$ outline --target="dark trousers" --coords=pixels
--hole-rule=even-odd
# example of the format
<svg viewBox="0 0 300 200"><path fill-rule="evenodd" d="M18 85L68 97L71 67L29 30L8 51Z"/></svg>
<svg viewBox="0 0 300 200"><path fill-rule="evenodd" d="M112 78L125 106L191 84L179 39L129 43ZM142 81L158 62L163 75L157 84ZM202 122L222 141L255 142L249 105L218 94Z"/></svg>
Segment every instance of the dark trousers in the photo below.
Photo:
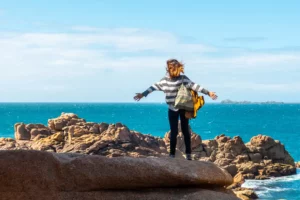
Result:
<svg viewBox="0 0 300 200"><path fill-rule="evenodd" d="M186 147L186 154L191 154L191 136L189 132L189 119L185 118L185 112L184 110L174 111L169 109L168 113L170 128L171 131L170 136L170 153L171 155L175 155L177 141L178 129L178 121L179 117L180 117L182 133L183 133L185 145Z"/></svg>

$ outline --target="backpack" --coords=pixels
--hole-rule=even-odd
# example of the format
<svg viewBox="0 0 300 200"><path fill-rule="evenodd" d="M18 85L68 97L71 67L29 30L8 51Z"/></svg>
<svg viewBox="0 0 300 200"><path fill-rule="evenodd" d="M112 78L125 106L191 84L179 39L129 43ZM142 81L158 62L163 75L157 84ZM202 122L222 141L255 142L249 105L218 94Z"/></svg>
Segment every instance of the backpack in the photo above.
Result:
<svg viewBox="0 0 300 200"><path fill-rule="evenodd" d="M192 95L192 94L189 89L187 89L183 83L183 81L178 91L176 98L175 97L175 102L174 107L178 109L184 109L182 110L193 112L194 110L194 101Z"/></svg>
<svg viewBox="0 0 300 200"><path fill-rule="evenodd" d="M194 105L193 111L186 111L185 113L185 117L189 119L194 118L195 118L197 117L197 113L200 108L202 108L205 103L204 96L198 96L198 93L192 90L190 90L191 95L193 100L193 107Z"/></svg>

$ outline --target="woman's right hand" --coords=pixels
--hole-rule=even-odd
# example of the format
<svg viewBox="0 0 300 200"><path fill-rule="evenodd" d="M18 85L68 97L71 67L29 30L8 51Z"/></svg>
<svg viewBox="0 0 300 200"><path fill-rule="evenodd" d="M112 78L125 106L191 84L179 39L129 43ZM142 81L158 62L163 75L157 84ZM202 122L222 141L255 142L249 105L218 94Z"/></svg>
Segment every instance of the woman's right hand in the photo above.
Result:
<svg viewBox="0 0 300 200"><path fill-rule="evenodd" d="M134 100L138 101L144 97L143 94L139 93L136 93L136 96L134 96Z"/></svg>
<svg viewBox="0 0 300 200"><path fill-rule="evenodd" d="M218 97L215 92L209 92L208 96L209 95L213 100L216 100Z"/></svg>

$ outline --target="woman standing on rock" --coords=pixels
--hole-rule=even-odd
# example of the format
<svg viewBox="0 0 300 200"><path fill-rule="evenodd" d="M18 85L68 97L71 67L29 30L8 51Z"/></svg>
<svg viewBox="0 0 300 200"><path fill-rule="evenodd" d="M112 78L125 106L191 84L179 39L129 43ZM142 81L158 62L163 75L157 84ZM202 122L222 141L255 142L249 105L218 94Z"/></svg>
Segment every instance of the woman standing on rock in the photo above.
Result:
<svg viewBox="0 0 300 200"><path fill-rule="evenodd" d="M182 82L186 88L193 90L197 92L200 92L209 96L214 100L217 99L217 95L213 92L208 91L199 85L193 82L186 76L180 74L184 72L184 65L175 59L171 59L167 61L167 72L166 76L161 79L161 80L150 87L142 93L137 93L134 98L137 102L144 97L145 97L151 92L159 90L164 92L166 96L165 100L169 107L168 115L171 133L170 136L170 157L174 158L175 156L176 147L178 131L178 118L180 117L182 133L183 132L186 149L186 159L191 161L191 137L189 131L189 120L185 116L185 110L180 109L176 109L174 106L177 93Z"/></svg>

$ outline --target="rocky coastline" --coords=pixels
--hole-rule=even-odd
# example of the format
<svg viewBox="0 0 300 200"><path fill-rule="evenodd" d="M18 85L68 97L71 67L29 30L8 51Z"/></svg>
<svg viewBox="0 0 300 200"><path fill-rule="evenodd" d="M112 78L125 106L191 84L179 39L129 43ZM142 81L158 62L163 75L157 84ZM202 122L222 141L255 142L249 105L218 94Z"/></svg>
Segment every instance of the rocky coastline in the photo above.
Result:
<svg viewBox="0 0 300 200"><path fill-rule="evenodd" d="M244 143L241 137L237 136L232 138L222 134L210 140L202 140L201 136L191 131L193 159L199 162L184 160L184 145L183 136L179 127L180 132L178 136L176 158L172 159L168 158L169 132L162 138L144 134L131 130L127 126L120 123L113 124L88 122L74 113L62 113L59 117L48 120L48 125L15 123L15 139L7 138L0 138L1 160L5 159L0 166L0 170L8 173L5 177L14 177L13 171L23 170L17 169L7 172L7 167L13 166L19 162L27 162L22 158L27 157L36 165L47 168L54 165L54 169L47 169L58 177L56 181L63 189L56 188L51 180L46 180L44 186L37 185L28 190L44 192L43 187L52 187L53 194L58 195L54 197L63 199L70 194L75 200L77 195L82 195L82 191L88 192L84 198L89 199L97 199L97 195L107 195L105 199L110 199L110 194L107 189L116 195L119 191L120 197L125 196L139 198L142 194L144 199L156 199L160 194L162 198L170 192L177 191L178 195L174 199L187 195L192 199L197 199L197 195L206 195L210 200L214 194L219 199L253 199L257 198L256 194L251 190L240 187L246 179L257 179L261 180L281 176L296 174L296 165L299 166L285 149L284 145L268 136L261 135L253 136L248 143ZM96 169L105 171L109 174L115 169L114 180L109 184L98 184L105 174L99 174ZM127 171L127 176L118 171L130 168L135 172L142 171L147 171L147 177L137 176L143 172L133 174ZM14 195L15 190L10 191L6 186L0 184L0 192L5 196ZM64 174L77 178L72 187L65 183L69 177ZM12 151L16 158L8 165L2 164L10 161ZM43 165L37 158L49 157ZM72 165L76 166L77 172L68 171ZM26 180L31 180L33 185L37 182L28 176ZM120 177L123 177L126 183L120 184ZM133 190L138 188L146 192L142 193ZM68 172L57 175L63 169ZM40 175L48 176L44 170ZM7 179L8 185L14 183ZM166 178L164 174L168 174L170 180ZM110 168L102 163L109 163ZM87 188L82 190L86 185L91 185ZM157 169L151 164L156 163ZM182 172L188 167L188 172ZM184 190L178 187L184 185ZM66 193L71 190L74 194ZM160 175L164 178L159 180ZM30 168L30 161L27 166ZM19 175L24 178L24 174ZM19 187L24 189L24 185ZM18 183L23 182L19 179Z"/></svg>

